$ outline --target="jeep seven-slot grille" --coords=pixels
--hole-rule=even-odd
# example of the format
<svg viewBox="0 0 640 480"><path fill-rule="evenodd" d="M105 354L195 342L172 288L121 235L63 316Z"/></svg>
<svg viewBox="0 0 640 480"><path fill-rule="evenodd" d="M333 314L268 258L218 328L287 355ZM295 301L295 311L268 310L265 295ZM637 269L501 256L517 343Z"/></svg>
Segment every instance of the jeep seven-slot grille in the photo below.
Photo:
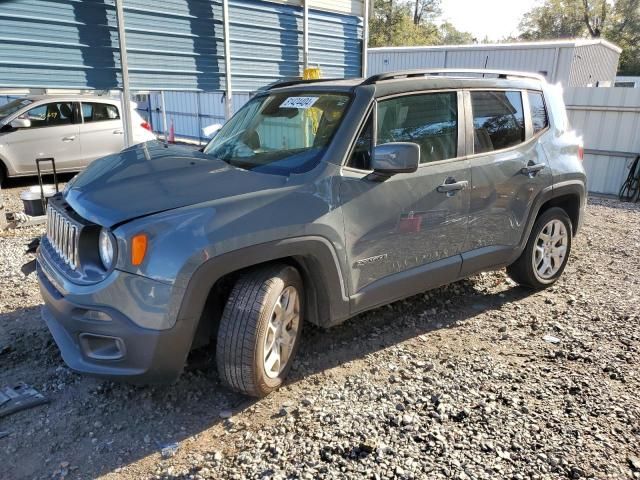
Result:
<svg viewBox="0 0 640 480"><path fill-rule="evenodd" d="M77 266L77 249L79 229L64 215L49 204L47 208L47 225L46 235L50 244L63 261L70 267L75 270Z"/></svg>

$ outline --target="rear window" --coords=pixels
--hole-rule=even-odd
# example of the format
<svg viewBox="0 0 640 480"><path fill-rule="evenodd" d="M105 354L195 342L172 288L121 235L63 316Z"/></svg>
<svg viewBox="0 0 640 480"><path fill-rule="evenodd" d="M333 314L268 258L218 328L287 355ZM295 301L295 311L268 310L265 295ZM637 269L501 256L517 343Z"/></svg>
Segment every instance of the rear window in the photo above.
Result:
<svg viewBox="0 0 640 480"><path fill-rule="evenodd" d="M471 96L474 130L474 153L483 153L506 148L517 145L525 140L525 127L522 97L520 91L472 91Z"/></svg>
<svg viewBox="0 0 640 480"><path fill-rule="evenodd" d="M98 103L88 103L82 102L82 109L83 117L85 123L94 122L116 120L120 118L118 110L116 106L110 104Z"/></svg>
<svg viewBox="0 0 640 480"><path fill-rule="evenodd" d="M542 92L534 92L530 91L528 94L531 112L532 123L533 129L533 133L536 134L549 126L548 116Z"/></svg>

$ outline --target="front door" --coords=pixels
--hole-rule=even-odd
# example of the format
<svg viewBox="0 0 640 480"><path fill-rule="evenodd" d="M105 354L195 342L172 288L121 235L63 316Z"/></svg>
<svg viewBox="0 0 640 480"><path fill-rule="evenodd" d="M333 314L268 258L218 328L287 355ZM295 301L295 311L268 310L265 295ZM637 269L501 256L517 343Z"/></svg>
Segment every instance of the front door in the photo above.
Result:
<svg viewBox="0 0 640 480"><path fill-rule="evenodd" d="M32 108L20 116L30 120L31 126L27 128L22 128L6 135L5 147L9 161L13 164L17 174L32 174L37 171L35 160L39 158L54 158L58 170L73 169L80 159L80 145L79 128L72 102L59 101L40 105ZM50 170L50 164L44 164L43 169Z"/></svg>
<svg viewBox="0 0 640 480"><path fill-rule="evenodd" d="M543 149L538 139L548 131L548 121L541 92L511 91L497 91L475 91L465 92L471 112L470 118L473 123L473 151L470 157L472 186L469 237L464 249L466 251L464 273L484 267L476 262L502 263L502 257L508 259L523 237L529 213L535 198L543 189L552 184L551 172Z"/></svg>
<svg viewBox="0 0 640 480"><path fill-rule="evenodd" d="M461 262L460 251L466 239L470 193L469 186L470 176L468 162L464 157L464 127L462 111L462 93L452 91L406 95L380 100L362 130L347 165L343 169L340 191L344 217L347 254L351 269L351 288L354 312L455 280L459 272ZM416 142L421 148L420 166L416 172L396 175L382 182L373 180L368 171L373 146L391 142Z"/></svg>

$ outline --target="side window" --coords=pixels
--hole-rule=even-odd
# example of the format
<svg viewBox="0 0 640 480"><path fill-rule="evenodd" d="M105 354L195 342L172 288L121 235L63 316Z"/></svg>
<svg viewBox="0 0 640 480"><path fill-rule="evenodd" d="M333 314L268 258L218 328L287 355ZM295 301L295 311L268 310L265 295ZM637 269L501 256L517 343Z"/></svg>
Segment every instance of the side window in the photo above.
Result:
<svg viewBox="0 0 640 480"><path fill-rule="evenodd" d="M366 170L370 169L370 165L372 154L373 130L373 119L371 114L366 122L355 143L354 148L348 161L347 166L358 169Z"/></svg>
<svg viewBox="0 0 640 480"><path fill-rule="evenodd" d="M21 118L25 118L31 120L31 128L35 128L55 126L66 125L73 123L73 110L71 102L56 102L34 107L22 115Z"/></svg>
<svg viewBox="0 0 640 480"><path fill-rule="evenodd" d="M533 131L534 135L548 127L549 125L548 117L542 92L533 91L529 91L528 94L531 112Z"/></svg>
<svg viewBox="0 0 640 480"><path fill-rule="evenodd" d="M458 129L458 116L457 95L456 91L405 96L382 101L378 104L377 131L377 143L382 144L392 142L410 142L417 143L420 147L420 163L424 163L453 158L457 157Z"/></svg>
<svg viewBox="0 0 640 480"><path fill-rule="evenodd" d="M118 110L116 106L110 104L98 103L88 103L82 102L82 110L84 121L84 123L115 120L120 119Z"/></svg>
<svg viewBox="0 0 640 480"><path fill-rule="evenodd" d="M507 148L519 144L525 140L525 126L521 92L517 91L471 91L474 131L474 153L482 153Z"/></svg>

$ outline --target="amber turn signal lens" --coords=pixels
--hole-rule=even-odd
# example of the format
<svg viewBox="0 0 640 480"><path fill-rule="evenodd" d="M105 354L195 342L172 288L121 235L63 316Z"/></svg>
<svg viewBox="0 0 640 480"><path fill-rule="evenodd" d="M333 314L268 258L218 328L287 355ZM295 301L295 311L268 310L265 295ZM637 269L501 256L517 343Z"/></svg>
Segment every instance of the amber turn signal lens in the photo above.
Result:
<svg viewBox="0 0 640 480"><path fill-rule="evenodd" d="M135 266L139 266L143 261L145 257L148 243L148 239L146 234L137 234L132 238L131 243L131 263Z"/></svg>

